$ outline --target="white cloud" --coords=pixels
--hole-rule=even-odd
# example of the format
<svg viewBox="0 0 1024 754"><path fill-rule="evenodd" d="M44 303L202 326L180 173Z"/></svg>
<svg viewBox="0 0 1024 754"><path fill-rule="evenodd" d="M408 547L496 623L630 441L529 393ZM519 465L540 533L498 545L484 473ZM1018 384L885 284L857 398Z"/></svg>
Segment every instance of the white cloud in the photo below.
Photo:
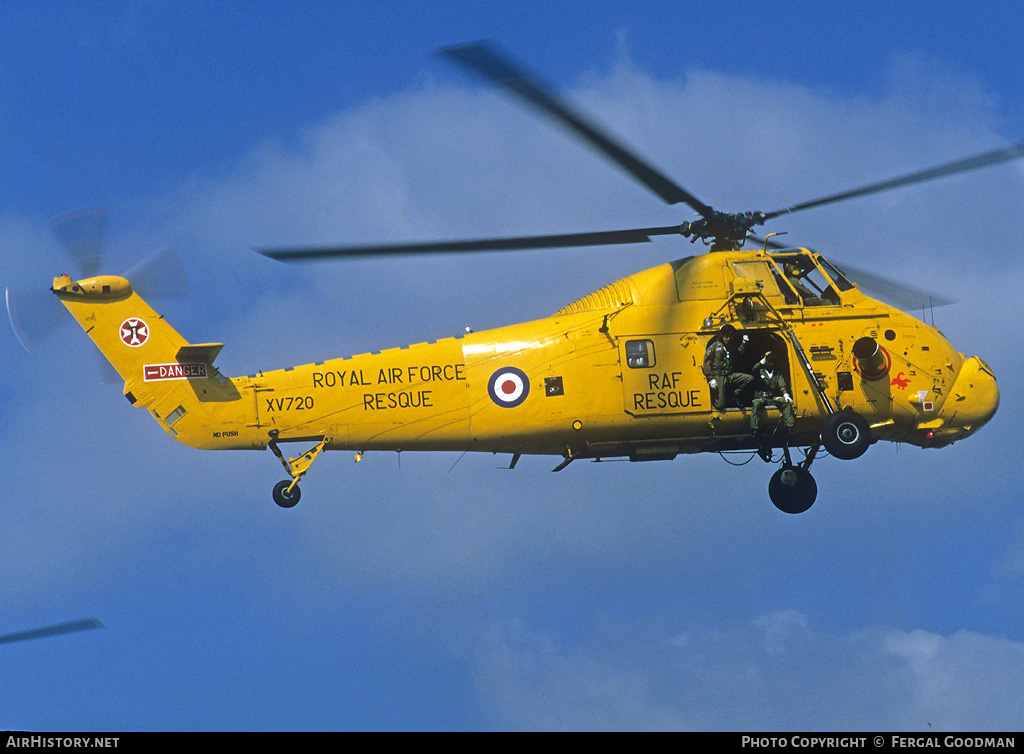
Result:
<svg viewBox="0 0 1024 754"><path fill-rule="evenodd" d="M962 630L945 637L919 629L908 632L888 632L884 638L884 650L901 661L901 666L911 675L910 690L912 703L901 715L909 725L914 717L927 721L935 728L949 730L1008 730L1014 728L1013 720L1021 720L1024 710L1024 643Z"/></svg>
<svg viewBox="0 0 1024 754"><path fill-rule="evenodd" d="M768 731L837 730L922 730L949 731L1014 729L1024 710L1024 643L964 631L945 636L920 630L905 631L878 627L852 632L837 632L813 625L806 616L794 611L774 611L747 622L723 626L695 625L684 632L663 638L643 629L624 631L620 643L613 637L569 643L517 619L490 626L476 647L476 681L481 694L500 723L515 728L551 730L745 730Z"/></svg>

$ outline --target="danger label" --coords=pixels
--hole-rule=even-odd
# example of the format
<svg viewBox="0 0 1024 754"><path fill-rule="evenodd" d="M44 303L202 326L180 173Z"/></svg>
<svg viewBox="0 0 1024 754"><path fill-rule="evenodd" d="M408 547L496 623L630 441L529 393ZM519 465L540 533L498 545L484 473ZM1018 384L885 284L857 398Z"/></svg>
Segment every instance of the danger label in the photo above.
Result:
<svg viewBox="0 0 1024 754"><path fill-rule="evenodd" d="M205 364L199 363L175 363L171 364L158 364L144 365L144 380L148 381L189 379L207 377L207 369Z"/></svg>

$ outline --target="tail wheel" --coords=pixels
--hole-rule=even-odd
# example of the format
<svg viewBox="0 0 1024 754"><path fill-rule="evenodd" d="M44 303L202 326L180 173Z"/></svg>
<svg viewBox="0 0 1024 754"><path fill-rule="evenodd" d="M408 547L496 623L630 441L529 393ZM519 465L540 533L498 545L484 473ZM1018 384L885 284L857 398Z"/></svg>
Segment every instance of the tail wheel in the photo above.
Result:
<svg viewBox="0 0 1024 754"><path fill-rule="evenodd" d="M770 480L768 489L771 500L778 509L789 514L796 514L804 512L810 508L815 501L817 493L817 485L812 475L805 469L795 466L784 465L775 472Z"/></svg>
<svg viewBox="0 0 1024 754"><path fill-rule="evenodd" d="M870 429L865 419L855 412L849 409L845 409L831 415L825 423L821 432L821 439L824 446L831 455L843 460L852 460L862 455L871 443Z"/></svg>
<svg viewBox="0 0 1024 754"><path fill-rule="evenodd" d="M275 503L283 508L290 508L295 506L299 502L301 495L300 487L296 484L289 493L289 488L292 484L292 480L283 480L275 485L273 489L273 498Z"/></svg>

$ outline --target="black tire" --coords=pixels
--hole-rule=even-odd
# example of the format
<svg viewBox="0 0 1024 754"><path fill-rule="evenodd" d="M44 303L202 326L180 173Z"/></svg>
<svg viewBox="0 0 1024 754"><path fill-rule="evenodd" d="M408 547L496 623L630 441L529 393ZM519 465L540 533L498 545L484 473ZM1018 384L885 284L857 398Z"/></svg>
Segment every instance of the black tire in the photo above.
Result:
<svg viewBox="0 0 1024 754"><path fill-rule="evenodd" d="M826 421L821 432L821 440L826 450L833 456L842 460L854 460L862 455L872 443L870 429L865 419L854 411L845 409L831 415Z"/></svg>
<svg viewBox="0 0 1024 754"><path fill-rule="evenodd" d="M817 485L812 475L806 470L793 466L783 466L774 473L770 480L768 489L771 500L778 509L786 513L795 514L804 512L810 508L815 501L817 493Z"/></svg>
<svg viewBox="0 0 1024 754"><path fill-rule="evenodd" d="M292 484L292 480L285 480L276 484L273 489L273 498L275 503L282 508L291 508L298 504L301 497L301 491L298 485L293 488L289 494L288 487Z"/></svg>

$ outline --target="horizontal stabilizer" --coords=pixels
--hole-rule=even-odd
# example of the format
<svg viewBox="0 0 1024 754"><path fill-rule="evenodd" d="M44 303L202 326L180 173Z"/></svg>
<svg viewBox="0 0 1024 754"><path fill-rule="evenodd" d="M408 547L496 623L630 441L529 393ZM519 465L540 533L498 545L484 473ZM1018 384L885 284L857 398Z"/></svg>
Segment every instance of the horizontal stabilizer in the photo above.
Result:
<svg viewBox="0 0 1024 754"><path fill-rule="evenodd" d="M206 343L204 344L192 344L181 346L178 351L175 358L180 363L200 363L212 365L215 359L225 345L221 343Z"/></svg>

